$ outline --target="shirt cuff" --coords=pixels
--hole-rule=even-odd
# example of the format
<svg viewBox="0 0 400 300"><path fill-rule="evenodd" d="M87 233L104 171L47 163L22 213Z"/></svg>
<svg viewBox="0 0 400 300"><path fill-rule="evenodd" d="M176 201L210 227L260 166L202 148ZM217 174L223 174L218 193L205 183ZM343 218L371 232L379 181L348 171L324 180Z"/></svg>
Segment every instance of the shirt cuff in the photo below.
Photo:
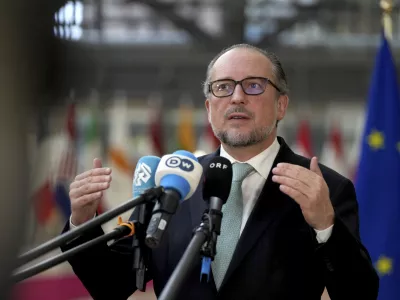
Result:
<svg viewBox="0 0 400 300"><path fill-rule="evenodd" d="M320 230L314 229L316 233L316 238L319 244L320 243L326 243L330 237L332 233L333 227L333 225L331 225L331 226L323 230Z"/></svg>
<svg viewBox="0 0 400 300"><path fill-rule="evenodd" d="M77 227L77 226L72 223L72 214L69 219L69 223L70 229L73 229ZM93 218L95 218L97 214L96 212Z"/></svg>
<svg viewBox="0 0 400 300"><path fill-rule="evenodd" d="M71 220L72 214L69 219L69 223L70 229L73 229L77 227L78 226L75 226L72 222L72 218Z"/></svg>

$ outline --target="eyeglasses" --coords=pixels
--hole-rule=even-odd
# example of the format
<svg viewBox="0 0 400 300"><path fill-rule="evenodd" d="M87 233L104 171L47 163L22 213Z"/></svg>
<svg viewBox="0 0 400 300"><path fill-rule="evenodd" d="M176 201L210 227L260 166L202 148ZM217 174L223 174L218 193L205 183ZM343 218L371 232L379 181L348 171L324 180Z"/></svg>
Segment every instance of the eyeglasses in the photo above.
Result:
<svg viewBox="0 0 400 300"><path fill-rule="evenodd" d="M220 98L227 97L232 95L235 89L237 84L240 84L244 93L248 95L258 95L263 94L269 82L278 92L282 92L270 79L262 77L249 77L242 80L238 81L231 79L223 79L214 81L209 83L208 86L209 91L216 97Z"/></svg>

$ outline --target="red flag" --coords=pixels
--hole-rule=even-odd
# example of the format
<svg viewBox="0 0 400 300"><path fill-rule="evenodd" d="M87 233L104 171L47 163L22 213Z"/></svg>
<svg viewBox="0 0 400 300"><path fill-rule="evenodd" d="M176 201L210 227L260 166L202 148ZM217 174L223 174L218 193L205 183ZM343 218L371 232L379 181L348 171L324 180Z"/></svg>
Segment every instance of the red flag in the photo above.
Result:
<svg viewBox="0 0 400 300"><path fill-rule="evenodd" d="M53 139L49 138L48 125L47 123L48 119L47 115L39 115L37 121L37 149L34 161L35 165L33 168L34 172L32 175L32 192L31 197L34 213L39 224L44 225L49 221L55 208L54 195L52 189L51 171L52 145Z"/></svg>
<svg viewBox="0 0 400 300"><path fill-rule="evenodd" d="M33 205L37 220L39 224L44 224L50 219L53 212L54 206L54 196L51 183L48 179L42 186L38 189L34 193L32 197L33 201Z"/></svg>
<svg viewBox="0 0 400 300"><path fill-rule="evenodd" d="M215 136L210 123L208 123L208 125L206 127L206 138L209 142L210 146L211 144L212 149L216 150L220 145L220 143L219 139Z"/></svg>
<svg viewBox="0 0 400 300"><path fill-rule="evenodd" d="M293 148L294 152L305 157L310 158L313 156L312 146L311 139L311 132L309 124L306 120L304 120L300 122L297 134L297 136L295 144Z"/></svg>
<svg viewBox="0 0 400 300"><path fill-rule="evenodd" d="M151 115L150 132L150 136L152 144L152 149L156 156L161 156L165 154L164 149L163 131L162 116L162 110L160 106L158 105L151 109L150 113Z"/></svg>
<svg viewBox="0 0 400 300"><path fill-rule="evenodd" d="M55 200L65 219L67 219L71 213L69 193L69 186L76 176L77 174L77 158L75 146L76 142L76 111L75 104L71 103L68 107L66 117L65 138L62 150L57 172L55 178L54 186Z"/></svg>
<svg viewBox="0 0 400 300"><path fill-rule="evenodd" d="M220 142L216 136L215 136L210 123L209 123L207 118L206 124L207 124L204 129L203 133L198 140L197 149L200 153L201 154L207 154L216 151L219 146L220 146Z"/></svg>
<svg viewBox="0 0 400 300"><path fill-rule="evenodd" d="M345 160L344 153L342 137L340 130L336 123L332 127L328 136L328 140L326 141L321 154L321 163L322 163L333 169L344 176L350 176L347 164Z"/></svg>

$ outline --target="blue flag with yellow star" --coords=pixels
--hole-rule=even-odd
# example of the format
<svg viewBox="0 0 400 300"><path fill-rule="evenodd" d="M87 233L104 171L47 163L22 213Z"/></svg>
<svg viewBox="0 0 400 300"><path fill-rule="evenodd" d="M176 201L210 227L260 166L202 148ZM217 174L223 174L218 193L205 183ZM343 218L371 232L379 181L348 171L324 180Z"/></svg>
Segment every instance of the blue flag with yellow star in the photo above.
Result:
<svg viewBox="0 0 400 300"><path fill-rule="evenodd" d="M372 261L380 277L379 300L400 300L400 101L395 64L393 59L388 41L383 35L379 50L377 54L369 92L368 104L366 116L366 122L363 134L359 165L357 172L355 185L359 204L360 232L362 241L370 253Z"/></svg>

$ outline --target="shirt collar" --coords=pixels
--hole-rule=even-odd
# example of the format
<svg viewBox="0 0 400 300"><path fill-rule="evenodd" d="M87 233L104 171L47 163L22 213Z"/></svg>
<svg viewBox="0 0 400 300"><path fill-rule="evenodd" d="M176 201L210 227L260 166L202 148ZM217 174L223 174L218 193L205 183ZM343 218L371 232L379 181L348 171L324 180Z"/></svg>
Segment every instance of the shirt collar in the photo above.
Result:
<svg viewBox="0 0 400 300"><path fill-rule="evenodd" d="M274 142L266 149L257 155L248 160L244 162L241 162L235 159L230 155L226 151L222 144L220 150L220 156L227 158L232 164L237 163L247 163L251 165L266 181L270 172L270 169L265 167L266 162L269 160L274 160L276 156L279 151L280 145L276 137Z"/></svg>

